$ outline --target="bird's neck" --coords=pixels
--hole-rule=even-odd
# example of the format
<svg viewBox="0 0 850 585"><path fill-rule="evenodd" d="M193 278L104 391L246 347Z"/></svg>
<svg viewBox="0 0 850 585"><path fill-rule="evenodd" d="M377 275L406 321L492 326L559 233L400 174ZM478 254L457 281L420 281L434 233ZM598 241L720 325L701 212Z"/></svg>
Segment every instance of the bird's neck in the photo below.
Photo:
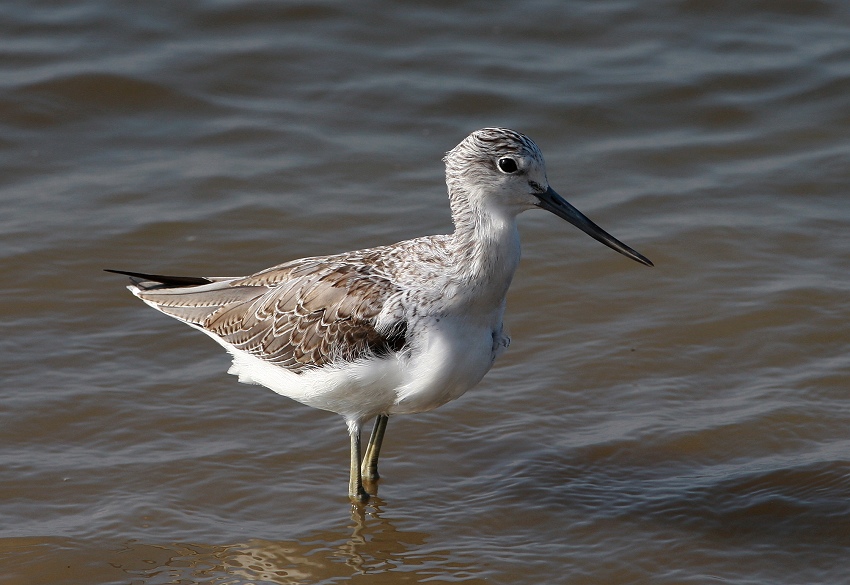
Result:
<svg viewBox="0 0 850 585"><path fill-rule="evenodd" d="M470 292L488 304L499 304L503 302L509 286L520 259L520 243L515 211L496 205L487 206L470 204L470 199L452 198L452 218L456 228L452 236L452 254L455 276ZM477 201L488 201L485 197Z"/></svg>

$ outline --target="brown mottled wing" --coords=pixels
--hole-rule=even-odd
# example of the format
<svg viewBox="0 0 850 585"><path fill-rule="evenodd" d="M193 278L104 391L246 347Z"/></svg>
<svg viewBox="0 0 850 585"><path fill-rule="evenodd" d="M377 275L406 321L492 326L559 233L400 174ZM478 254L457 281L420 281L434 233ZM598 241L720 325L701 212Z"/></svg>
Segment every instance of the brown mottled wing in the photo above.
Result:
<svg viewBox="0 0 850 585"><path fill-rule="evenodd" d="M385 278L372 274L368 266L304 260L287 264L247 277L191 287L143 290L138 293L141 298L153 304L162 312L205 329L238 348L295 372L324 365L335 360L349 361L370 355L384 355L401 349L405 343L406 327L402 320L385 331L378 331L375 322L387 299L398 291L397 287Z"/></svg>

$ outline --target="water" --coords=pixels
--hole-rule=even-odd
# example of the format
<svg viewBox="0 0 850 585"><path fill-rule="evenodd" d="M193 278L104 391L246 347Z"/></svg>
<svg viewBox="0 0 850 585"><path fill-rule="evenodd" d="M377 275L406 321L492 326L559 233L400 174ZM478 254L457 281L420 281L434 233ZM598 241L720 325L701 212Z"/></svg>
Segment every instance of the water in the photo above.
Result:
<svg viewBox="0 0 850 585"><path fill-rule="evenodd" d="M246 3L207 0L177 4L84 0L75 3L7 2L0 6L0 192L2 375L0 414L0 583L22 583L691 583L782 584L850 582L850 202L850 15L843 2L681 0L654 2L535 1L501 5L479 2ZM524 258L510 293L507 320L514 343L478 388L436 412L391 420L384 450L380 496L358 512L346 497L348 442L343 422L227 376L228 357L209 339L139 304L104 267L201 275L240 275L293 258L387 243L450 229L440 157L471 131L486 125L510 126L534 137L547 158L551 185L600 225L656 262L652 270L621 257L549 214L530 212L521 218Z"/></svg>

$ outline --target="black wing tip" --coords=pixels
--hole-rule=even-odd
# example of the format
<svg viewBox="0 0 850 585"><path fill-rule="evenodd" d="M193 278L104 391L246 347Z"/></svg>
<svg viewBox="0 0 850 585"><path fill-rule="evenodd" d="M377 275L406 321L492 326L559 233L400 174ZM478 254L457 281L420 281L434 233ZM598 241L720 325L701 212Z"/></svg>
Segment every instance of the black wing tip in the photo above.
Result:
<svg viewBox="0 0 850 585"><path fill-rule="evenodd" d="M143 281L156 282L164 288L174 288L203 285L212 283L214 281L208 278L200 277L170 276L109 269L103 269L107 272L129 276L134 284L138 285Z"/></svg>

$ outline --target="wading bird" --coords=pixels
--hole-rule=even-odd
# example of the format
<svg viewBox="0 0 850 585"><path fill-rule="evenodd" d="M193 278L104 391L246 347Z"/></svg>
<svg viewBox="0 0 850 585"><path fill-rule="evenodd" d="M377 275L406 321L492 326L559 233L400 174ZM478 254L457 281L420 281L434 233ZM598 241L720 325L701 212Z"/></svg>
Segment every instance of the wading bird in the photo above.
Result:
<svg viewBox="0 0 850 585"><path fill-rule="evenodd" d="M504 128L485 128L472 133L445 156L446 176L454 233L426 236L389 245L332 255L293 260L244 277L179 277L109 270L132 277L131 291L148 305L209 335L233 356L232 373L242 382L258 384L307 405L341 414L347 423L351 447L349 496L357 502L369 499L362 480L377 480L379 452L389 416L430 411L461 396L481 380L510 341L503 331L506 294L521 256L516 217L525 210L541 208L561 217L605 245L642 264L652 266L650 260L605 232L561 197L548 184L544 160L536 144L524 135ZM364 455L361 459L361 426L374 417L375 425Z"/></svg>

